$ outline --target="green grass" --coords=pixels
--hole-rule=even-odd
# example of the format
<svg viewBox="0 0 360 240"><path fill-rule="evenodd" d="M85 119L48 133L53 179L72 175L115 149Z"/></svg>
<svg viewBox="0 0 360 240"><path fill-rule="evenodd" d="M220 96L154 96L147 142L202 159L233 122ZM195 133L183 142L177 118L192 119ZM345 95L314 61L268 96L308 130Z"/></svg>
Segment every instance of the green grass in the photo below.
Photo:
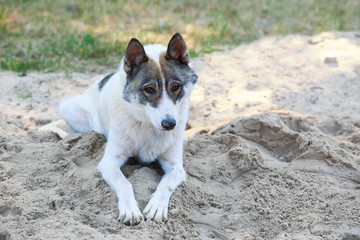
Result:
<svg viewBox="0 0 360 240"><path fill-rule="evenodd" d="M359 30L360 24L360 1L356 0L245 0L200 0L196 1L186 0L167 1L151 0L113 1L107 0L80 0L76 1L66 0L57 1L49 0L0 0L0 69L19 72L36 71L46 72L75 70L80 71L95 69L99 66L109 67L113 68L117 66L129 40L134 36L144 43L160 42L166 45L170 37L176 32L181 32L188 45L192 57L201 56L202 54L225 49L266 36L283 35L297 33L310 35L324 31L336 31Z"/></svg>

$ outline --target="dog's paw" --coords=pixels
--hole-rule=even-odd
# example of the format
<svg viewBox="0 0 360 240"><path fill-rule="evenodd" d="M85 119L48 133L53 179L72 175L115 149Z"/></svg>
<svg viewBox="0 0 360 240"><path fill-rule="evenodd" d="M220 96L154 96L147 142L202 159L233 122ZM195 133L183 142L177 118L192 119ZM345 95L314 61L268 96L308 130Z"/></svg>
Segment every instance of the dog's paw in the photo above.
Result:
<svg viewBox="0 0 360 240"><path fill-rule="evenodd" d="M136 205L131 207L127 206L128 207L123 206L123 204L119 203L119 215L118 220L120 221L124 224L128 226L133 226L139 224L142 220L143 222L144 218L140 211Z"/></svg>
<svg viewBox="0 0 360 240"><path fill-rule="evenodd" d="M168 204L162 204L159 202L155 201L154 202L152 198L145 208L143 212L145 217L145 219L149 219L153 220L157 222L166 222L167 220L168 208Z"/></svg>

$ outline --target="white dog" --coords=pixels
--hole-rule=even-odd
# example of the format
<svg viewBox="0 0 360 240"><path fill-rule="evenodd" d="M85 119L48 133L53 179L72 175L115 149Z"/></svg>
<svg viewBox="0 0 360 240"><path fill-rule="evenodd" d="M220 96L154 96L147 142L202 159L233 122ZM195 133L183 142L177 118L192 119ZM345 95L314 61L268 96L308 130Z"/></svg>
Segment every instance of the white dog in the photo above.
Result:
<svg viewBox="0 0 360 240"><path fill-rule="evenodd" d="M106 182L116 193L118 200L119 220L128 225L134 225L140 223L144 218L159 221L166 221L170 196L181 182L185 180L186 174L183 165L183 146L184 132L188 118L189 96L198 77L189 66L190 59L186 45L181 35L177 32L171 39L167 47L159 44L147 45L143 47L139 41L133 38L129 43L118 72L113 73L92 85L84 94L63 100L60 105L59 110L62 117L66 122L70 131L74 132L87 133L93 130L102 134L108 139L104 155L97 168ZM165 173L152 197L143 211L144 217L139 209L133 193L132 186L122 173L120 167L126 162L129 157L138 157L143 163L149 163L158 159Z"/></svg>

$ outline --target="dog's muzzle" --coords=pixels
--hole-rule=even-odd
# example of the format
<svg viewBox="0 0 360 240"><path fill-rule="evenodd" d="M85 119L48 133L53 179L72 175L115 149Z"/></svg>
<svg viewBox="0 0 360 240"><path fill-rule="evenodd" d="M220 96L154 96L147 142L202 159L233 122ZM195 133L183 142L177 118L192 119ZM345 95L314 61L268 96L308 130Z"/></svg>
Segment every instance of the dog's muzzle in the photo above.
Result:
<svg viewBox="0 0 360 240"><path fill-rule="evenodd" d="M166 115L166 118L162 120L161 124L164 129L167 130L172 130L176 125L176 120L171 117L168 115Z"/></svg>

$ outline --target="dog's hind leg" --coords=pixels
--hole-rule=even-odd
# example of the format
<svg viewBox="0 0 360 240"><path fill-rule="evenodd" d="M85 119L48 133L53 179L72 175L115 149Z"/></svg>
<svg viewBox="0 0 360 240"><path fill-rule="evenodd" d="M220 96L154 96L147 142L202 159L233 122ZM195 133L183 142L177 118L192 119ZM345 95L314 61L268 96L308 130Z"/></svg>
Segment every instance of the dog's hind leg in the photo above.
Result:
<svg viewBox="0 0 360 240"><path fill-rule="evenodd" d="M84 100L82 95L74 97L71 98L65 99L60 103L59 109L59 112L61 116L65 121L70 132L77 133L81 133L86 134L90 132L91 128L90 126L91 122L91 115L89 111L87 110L86 105L86 101Z"/></svg>
<svg viewBox="0 0 360 240"><path fill-rule="evenodd" d="M169 150L164 154L160 157L159 161L165 173L150 200L145 208L143 212L146 219L151 219L158 222L164 221L163 222L167 221L168 206L170 198L172 194L179 185L184 181L186 177L186 173L183 167L182 162L182 138L180 143L176 144Z"/></svg>
<svg viewBox="0 0 360 240"><path fill-rule="evenodd" d="M65 138L68 134L68 133L66 130L66 123L65 121L60 119L54 122L52 122L43 126L38 129L40 131L50 131L58 134L61 138Z"/></svg>

